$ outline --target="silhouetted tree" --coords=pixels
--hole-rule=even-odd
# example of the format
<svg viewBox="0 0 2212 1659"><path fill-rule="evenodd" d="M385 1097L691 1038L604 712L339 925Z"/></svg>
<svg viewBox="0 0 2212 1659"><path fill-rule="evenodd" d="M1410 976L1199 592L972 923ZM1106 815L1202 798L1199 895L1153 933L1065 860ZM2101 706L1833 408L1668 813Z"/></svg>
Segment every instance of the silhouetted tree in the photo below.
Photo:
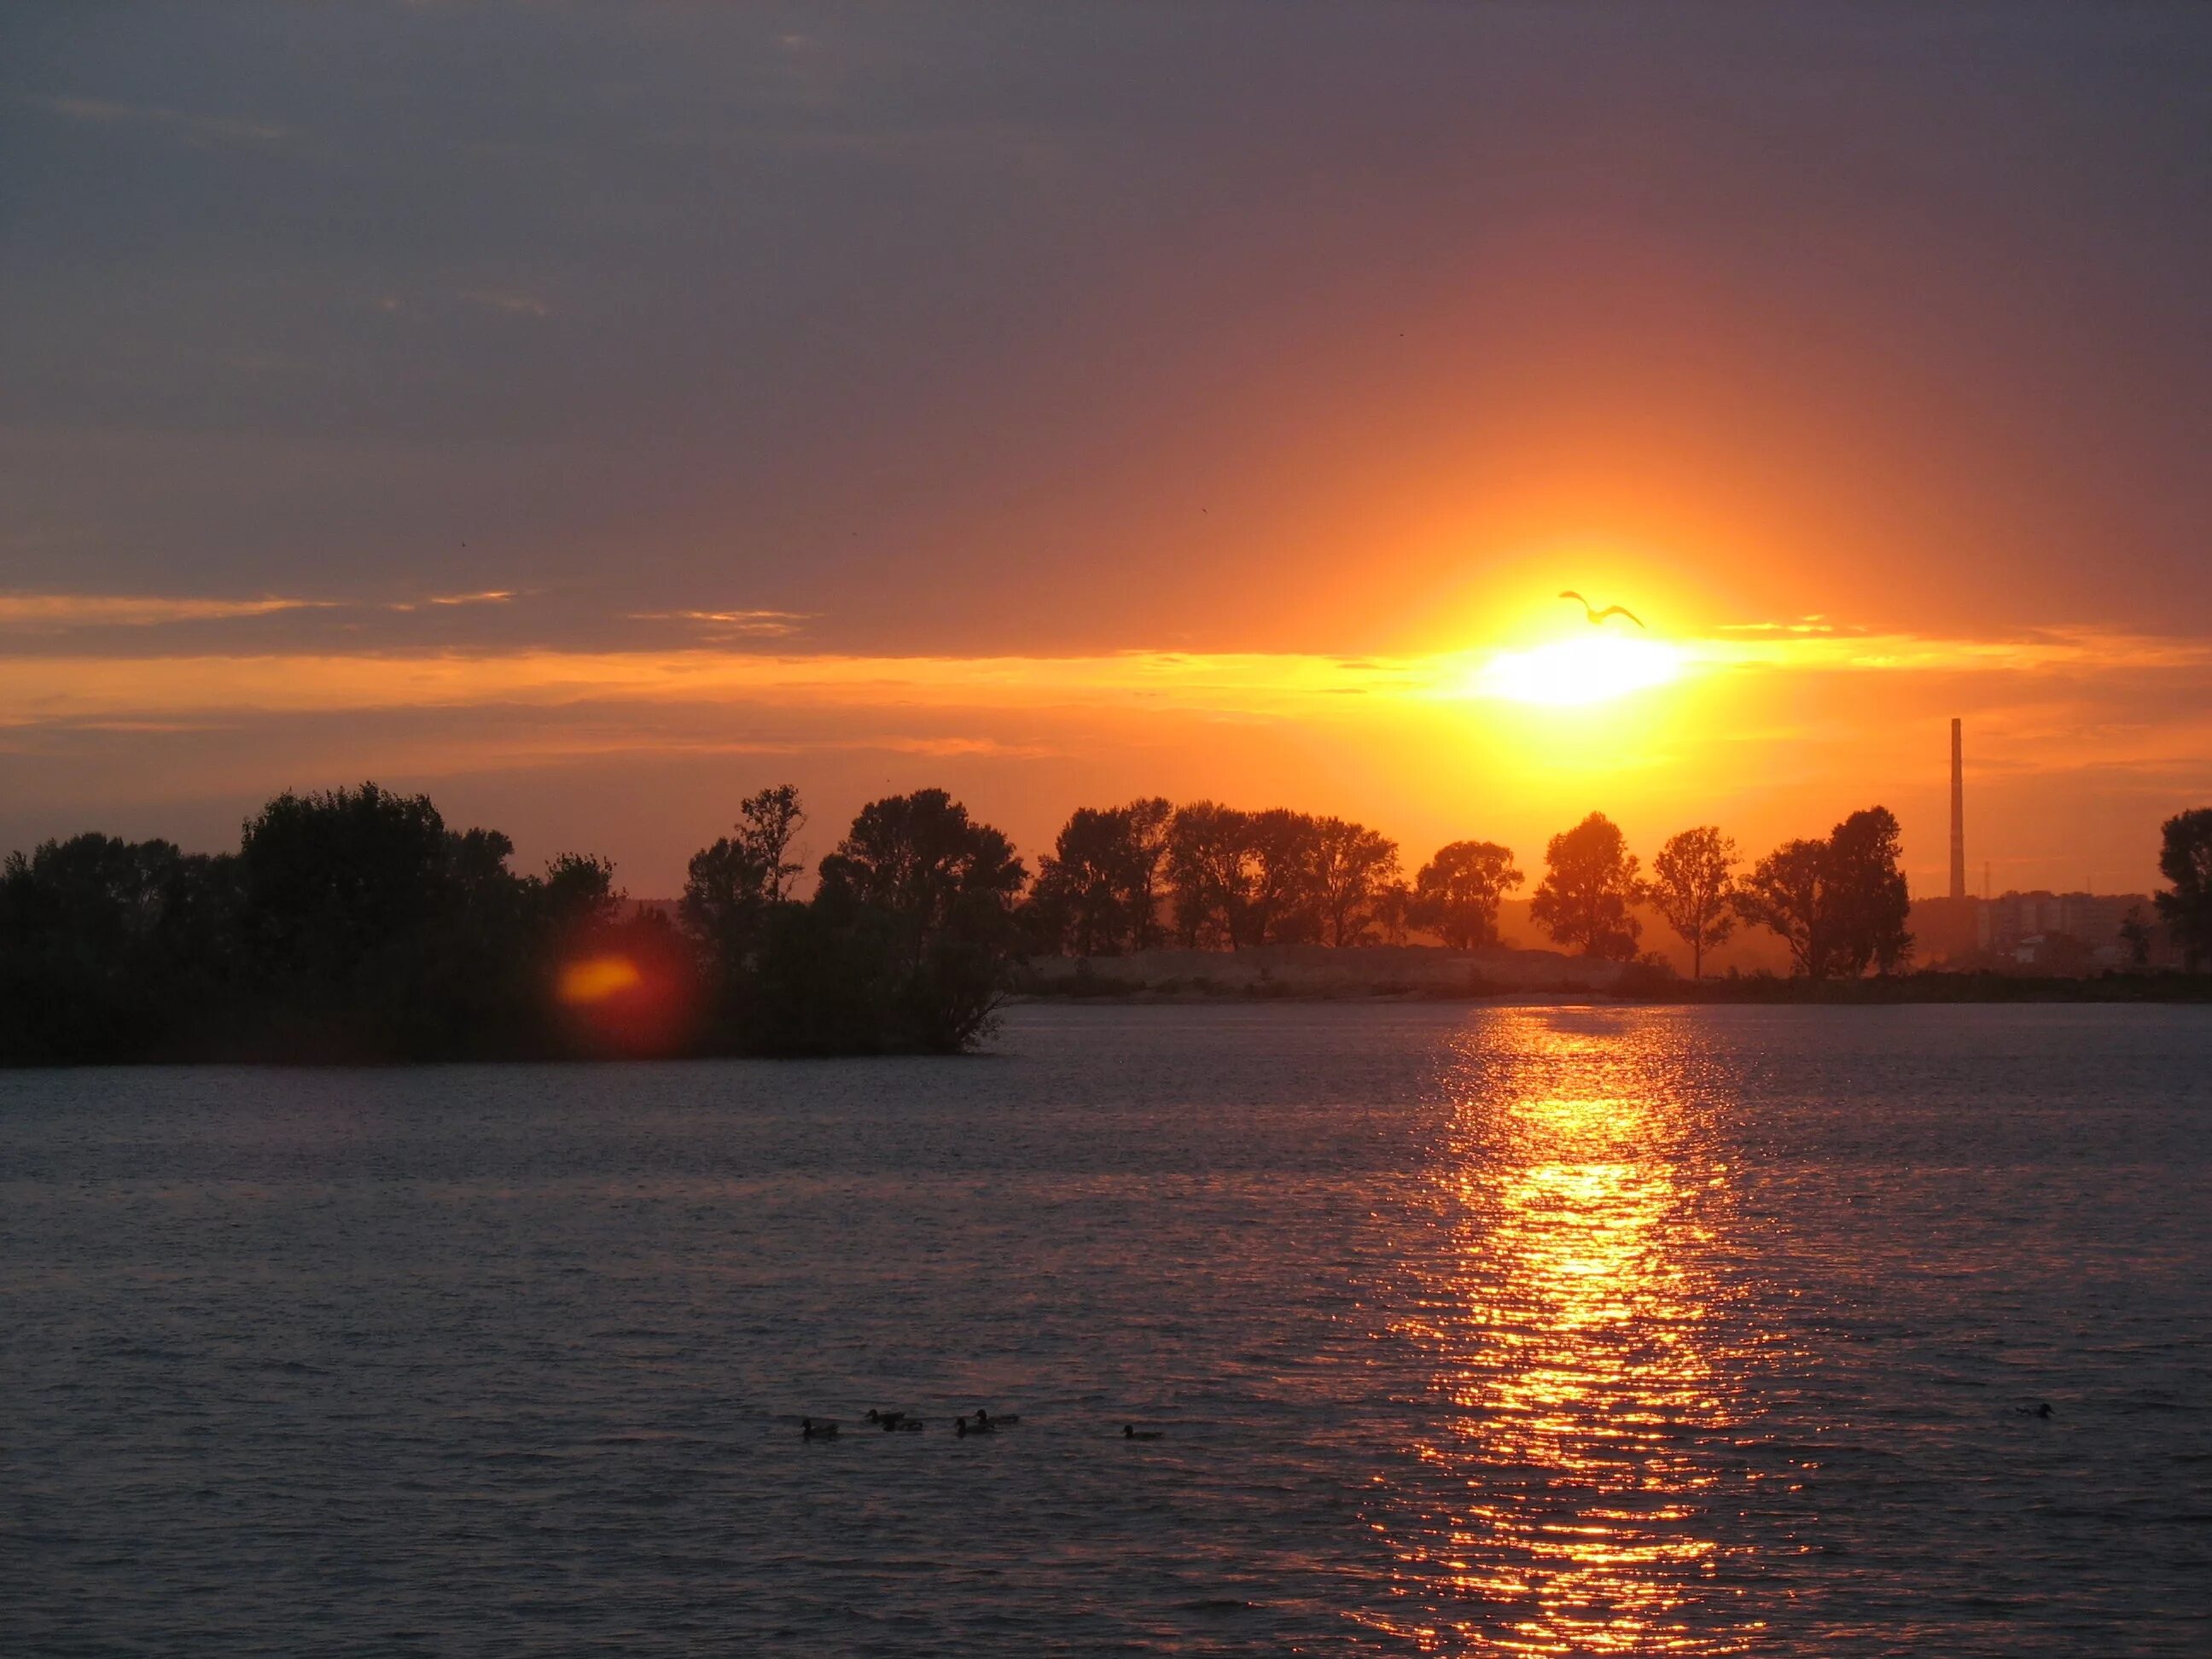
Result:
<svg viewBox="0 0 2212 1659"><path fill-rule="evenodd" d="M1913 940L1905 927L1910 903L1905 877L1899 867L1899 835L1896 820L1885 808L1875 807L1851 814L1825 840L1792 840L1759 861L1732 901L1740 916L1779 934L1790 949L1796 971L1813 979L1863 975L1869 966L1891 973L1909 961Z"/></svg>
<svg viewBox="0 0 2212 1659"><path fill-rule="evenodd" d="M1148 948L1160 937L1157 912L1172 807L1156 797L1112 809L1077 809L1060 833L1053 853L1041 859L1039 874L1026 906L1033 936L1049 949L1087 956Z"/></svg>
<svg viewBox="0 0 2212 1659"><path fill-rule="evenodd" d="M2158 913L2182 951L2190 972L2212 958L2212 807L2186 810L2166 820L2161 827L2160 872L2172 886L2154 896Z"/></svg>
<svg viewBox="0 0 2212 1659"><path fill-rule="evenodd" d="M1512 849L1488 842L1462 841L1445 845L1417 872L1407 920L1437 934L1449 947L1469 949L1496 943L1498 911L1505 892L1522 884L1526 878L1512 863Z"/></svg>
<svg viewBox="0 0 2212 1659"><path fill-rule="evenodd" d="M1531 901L1531 915L1559 944L1579 946L1589 956L1625 960L1633 956L1641 926L1630 909L1644 895L1637 857L1626 852L1621 831L1601 812L1593 812L1574 829L1553 836L1547 848L1547 874Z"/></svg>
<svg viewBox="0 0 2212 1659"><path fill-rule="evenodd" d="M1901 869L1901 832L1896 818L1884 807L1877 806L1852 813L1834 829L1828 841L1829 893L1836 912L1830 934L1838 952L1838 971L1856 977L1872 968L1884 975L1896 971L1910 962L1914 940L1905 927L1911 905L1906 879Z"/></svg>
<svg viewBox="0 0 2212 1659"><path fill-rule="evenodd" d="M1186 948L1225 945L1233 951L1261 941L1249 931L1261 879L1250 814L1207 799L1179 806L1169 828L1167 865L1178 939Z"/></svg>
<svg viewBox="0 0 2212 1659"><path fill-rule="evenodd" d="M1226 945L1233 951L1272 943L1306 942L1317 937L1322 926L1317 874L1320 830L1312 816L1279 808L1249 812L1201 800L1177 809L1168 834L1167 866L1179 940L1187 946Z"/></svg>
<svg viewBox="0 0 2212 1659"><path fill-rule="evenodd" d="M14 852L0 866L0 1059L24 1064L147 1058L169 1048L219 1014L236 978L233 860L184 854L165 840L131 843L96 833L43 843L28 855Z"/></svg>
<svg viewBox="0 0 2212 1659"><path fill-rule="evenodd" d="M1011 906L1027 875L1006 837L994 828L972 822L965 808L940 789L931 788L871 802L857 815L846 836L820 865L820 878L824 889L877 907L905 924L917 952L931 934L948 926L964 899L981 895L1003 908Z"/></svg>
<svg viewBox="0 0 2212 1659"><path fill-rule="evenodd" d="M1321 927L1316 873L1320 834L1315 817L1285 808L1272 808L1250 815L1251 848L1257 875L1248 918L1255 944L1310 942L1318 937Z"/></svg>
<svg viewBox="0 0 2212 1659"><path fill-rule="evenodd" d="M836 849L822 861L817 904L830 921L850 917L852 928L880 935L892 952L891 998L906 1024L900 1045L951 1053L973 1044L988 1028L1019 943L1013 905L1027 876L1006 836L993 827L976 823L942 790L927 789L874 802L863 809Z"/></svg>
<svg viewBox="0 0 2212 1659"><path fill-rule="evenodd" d="M1170 829L1175 814L1172 804L1163 797L1139 798L1121 810L1127 815L1128 836L1126 900L1133 950L1148 950L1162 943L1166 934L1161 918Z"/></svg>
<svg viewBox="0 0 2212 1659"><path fill-rule="evenodd" d="M685 929L702 945L725 992L734 994L739 979L749 969L762 942L769 911L787 900L794 879L803 867L790 857L790 847L806 819L795 787L787 784L762 790L742 802L733 831L691 856L678 911Z"/></svg>
<svg viewBox="0 0 2212 1659"><path fill-rule="evenodd" d="M271 799L243 829L239 865L248 949L260 969L285 981L302 994L357 987L362 976L380 971L404 972L390 957L436 912L442 896L450 844L441 817L426 795L399 796L368 781L356 790L340 789L303 796L288 792ZM480 864L489 850L482 843L465 850L461 861Z"/></svg>
<svg viewBox="0 0 2212 1659"><path fill-rule="evenodd" d="M1827 851L1825 842L1797 838L1786 842L1759 860L1732 897L1732 904L1743 921L1768 928L1782 938L1790 952L1795 971L1814 980L1828 977L1834 957L1826 935L1832 911L1826 900Z"/></svg>
<svg viewBox="0 0 2212 1659"><path fill-rule="evenodd" d="M611 860L590 855L564 853L549 860L544 876L537 883L539 908L545 926L556 940L613 924L619 916L623 895L613 885L614 866Z"/></svg>
<svg viewBox="0 0 2212 1659"><path fill-rule="evenodd" d="M1651 903L1692 951L1692 978L1701 977L1703 953L1727 940L1733 932L1736 916L1730 902L1735 890L1734 866L1738 856L1735 843L1714 826L1701 826L1678 833L1666 842L1654 860L1649 892Z"/></svg>
<svg viewBox="0 0 2212 1659"><path fill-rule="evenodd" d="M783 903L769 911L750 988L750 1016L742 1046L773 1054L823 1054L891 1052L903 1045L909 1018L901 1000L906 979L897 924L889 913L860 902L842 889L818 891L811 904Z"/></svg>
<svg viewBox="0 0 2212 1659"><path fill-rule="evenodd" d="M1364 826L1334 817L1324 817L1314 821L1311 846L1310 885L1325 943L1338 948L1364 943L1373 933L1378 900L1400 873L1399 851L1396 842Z"/></svg>
<svg viewBox="0 0 2212 1659"><path fill-rule="evenodd" d="M1408 930L1414 898L1413 887L1402 878L1389 883L1377 893L1374 908L1376 926L1382 943L1401 947L1407 942Z"/></svg>

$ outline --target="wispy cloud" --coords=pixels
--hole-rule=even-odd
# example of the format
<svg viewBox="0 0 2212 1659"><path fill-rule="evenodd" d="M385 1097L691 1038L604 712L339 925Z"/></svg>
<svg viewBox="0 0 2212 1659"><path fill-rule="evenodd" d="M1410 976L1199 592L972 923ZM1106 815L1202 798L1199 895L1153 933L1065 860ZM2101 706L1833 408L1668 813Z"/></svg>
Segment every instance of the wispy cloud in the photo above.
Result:
<svg viewBox="0 0 2212 1659"><path fill-rule="evenodd" d="M757 609L753 610L688 610L628 613L629 621L677 621L713 625L724 634L763 636L787 636L800 631L800 625L819 613Z"/></svg>
<svg viewBox="0 0 2212 1659"><path fill-rule="evenodd" d="M149 627L177 623L254 617L282 612L339 608L338 601L279 597L243 598L190 598L145 595L105 595L45 592L0 592L0 625L24 625L68 628L85 626Z"/></svg>
<svg viewBox="0 0 2212 1659"><path fill-rule="evenodd" d="M498 704L769 702L779 707L1114 707L1232 716L1342 720L1355 705L1481 703L1495 653L1480 650L1400 658L1135 651L1078 656L901 656L751 652L693 647L663 651L368 651L333 653L0 656L0 719L175 717L234 709L319 712ZM2055 634L2006 641L1943 640L1899 635L1681 641L1686 681L1765 675L2071 674L2078 679L2212 672L2212 643L2118 635ZM793 612L642 613L690 620L781 625ZM255 601L264 610L305 602Z"/></svg>
<svg viewBox="0 0 2212 1659"><path fill-rule="evenodd" d="M230 116L208 115L164 107L81 96L52 96L30 98L31 104L75 121L106 125L135 125L161 128L194 140L260 143L276 143L294 136L294 129L277 124Z"/></svg>
<svg viewBox="0 0 2212 1659"><path fill-rule="evenodd" d="M2212 641L2088 629L2046 629L2005 638L1971 639L1836 630L1800 634L1792 629L1780 633L1687 642L1681 647L1690 659L1712 668L1756 667L1893 672L2028 672L2053 669L2091 672L2212 666Z"/></svg>
<svg viewBox="0 0 2212 1659"><path fill-rule="evenodd" d="M52 632L77 629L122 627L155 629L167 625L272 616L289 612L375 611L405 613L428 607L447 608L507 604L522 596L522 590L495 589L426 596L418 600L376 601L273 596L242 597L203 597L0 592L0 630L12 627Z"/></svg>
<svg viewBox="0 0 2212 1659"><path fill-rule="evenodd" d="M486 590L479 592L428 596L419 601L400 601L388 603L378 608L398 612L410 612L425 606L447 608L507 604L519 597L520 590Z"/></svg>

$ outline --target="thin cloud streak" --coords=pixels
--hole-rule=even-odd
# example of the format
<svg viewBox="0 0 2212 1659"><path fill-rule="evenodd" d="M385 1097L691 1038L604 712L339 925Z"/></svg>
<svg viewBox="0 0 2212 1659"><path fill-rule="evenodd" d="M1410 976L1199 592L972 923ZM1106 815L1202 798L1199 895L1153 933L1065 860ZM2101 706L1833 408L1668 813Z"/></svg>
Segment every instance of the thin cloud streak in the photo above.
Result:
<svg viewBox="0 0 2212 1659"><path fill-rule="evenodd" d="M341 608L343 602L282 597L245 599L201 599L144 595L107 595L0 592L0 626L23 624L65 628L88 626L154 627L173 623L230 619L292 611Z"/></svg>
<svg viewBox="0 0 2212 1659"><path fill-rule="evenodd" d="M506 604L521 596L521 590L495 589L477 592L430 595L419 601L367 602L359 600L276 596L241 598L0 592L0 629L26 627L46 630L121 627L151 629L170 625L315 611L361 611L407 613L425 606L446 608Z"/></svg>
<svg viewBox="0 0 2212 1659"><path fill-rule="evenodd" d="M1482 701L1486 668L1498 653L1482 649L1407 657L1132 651L1084 656L903 657L750 653L692 648L670 651L209 654L89 654L0 659L0 725L126 717L171 718L216 712L329 713L498 703L550 706L586 700L651 704L773 700L835 706L1031 707L1041 703L1170 708L1197 713L1330 719L1376 700L1430 705ZM2057 672L2084 677L2212 669L2212 645L2184 640L2081 632L2000 641L1943 640L1899 635L1717 639L1678 642L1689 683L1742 674L2012 674ZM131 604L209 607L247 602L117 602L115 615L135 617ZM257 610L201 608L148 617L257 614ZM264 600L251 606L270 610L327 602ZM454 596L448 603L489 601L489 595Z"/></svg>
<svg viewBox="0 0 2212 1659"><path fill-rule="evenodd" d="M817 617L819 613L762 609L744 610L709 610L690 609L668 611L644 611L627 613L627 621L686 622L714 625L723 632L708 637L721 637L725 635L771 637L787 636L801 631L801 624Z"/></svg>
<svg viewBox="0 0 2212 1659"><path fill-rule="evenodd" d="M201 115L166 107L80 96L52 96L27 98L27 103L76 121L104 125L139 125L163 129L198 140L213 139L270 144L294 137L293 129L278 125L231 117Z"/></svg>

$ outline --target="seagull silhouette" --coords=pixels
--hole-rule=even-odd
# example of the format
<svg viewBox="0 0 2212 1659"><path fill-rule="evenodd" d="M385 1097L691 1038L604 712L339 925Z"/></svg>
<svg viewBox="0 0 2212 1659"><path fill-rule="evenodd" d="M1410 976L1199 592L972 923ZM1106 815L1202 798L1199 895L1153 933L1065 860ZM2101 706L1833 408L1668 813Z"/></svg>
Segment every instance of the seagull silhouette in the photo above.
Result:
<svg viewBox="0 0 2212 1659"><path fill-rule="evenodd" d="M1596 609L1579 592L1570 590L1562 592L1557 596L1564 599L1571 599L1582 604L1585 611L1587 620L1594 626L1601 625L1606 617L1617 614L1626 617L1643 629L1645 626L1639 618L1624 606L1618 605L1610 605L1601 611Z"/></svg>

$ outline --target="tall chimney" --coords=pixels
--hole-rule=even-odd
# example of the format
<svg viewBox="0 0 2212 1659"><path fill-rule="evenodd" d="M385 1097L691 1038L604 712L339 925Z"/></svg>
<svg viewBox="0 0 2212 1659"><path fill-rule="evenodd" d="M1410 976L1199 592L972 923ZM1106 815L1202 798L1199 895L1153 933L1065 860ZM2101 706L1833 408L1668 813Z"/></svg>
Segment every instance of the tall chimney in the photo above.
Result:
<svg viewBox="0 0 2212 1659"><path fill-rule="evenodd" d="M1953 900L1964 900L1967 896L1963 813L1962 720L1955 717L1951 720L1950 896Z"/></svg>

